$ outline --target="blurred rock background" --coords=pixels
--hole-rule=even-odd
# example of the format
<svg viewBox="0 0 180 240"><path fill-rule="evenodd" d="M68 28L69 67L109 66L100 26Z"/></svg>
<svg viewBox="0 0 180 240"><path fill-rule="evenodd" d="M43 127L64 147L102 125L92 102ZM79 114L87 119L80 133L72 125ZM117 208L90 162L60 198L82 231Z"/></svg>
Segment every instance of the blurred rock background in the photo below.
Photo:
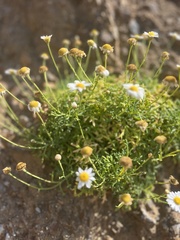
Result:
<svg viewBox="0 0 180 240"><path fill-rule="evenodd" d="M152 68L157 65L162 51L170 51L171 55L171 60L166 63L166 72L172 70L176 64L180 64L180 41L175 41L170 50L170 41L169 32L175 32L180 33L180 1L174 0L163 0L159 1L153 0L64 0L45 0L41 1L33 0L29 1L21 0L0 0L0 36L1 34L0 47L1 51L0 58L0 74L3 74L5 69L10 67L17 68L24 66L30 67L35 74L41 62L40 55L42 52L47 51L45 43L39 37L43 35L53 35L51 44L54 55L57 56L57 51L62 45L62 40L66 38L73 42L75 35L80 36L82 43L81 49L86 51L87 47L86 41L90 38L89 33L94 28L100 32L99 41L99 45L106 43L112 44L115 48L115 52L112 56L112 61L111 65L115 68L115 71L120 72L126 59L128 48L127 40L131 34L142 33L145 31L157 31L160 37L154 43L148 58L148 67Z"/></svg>

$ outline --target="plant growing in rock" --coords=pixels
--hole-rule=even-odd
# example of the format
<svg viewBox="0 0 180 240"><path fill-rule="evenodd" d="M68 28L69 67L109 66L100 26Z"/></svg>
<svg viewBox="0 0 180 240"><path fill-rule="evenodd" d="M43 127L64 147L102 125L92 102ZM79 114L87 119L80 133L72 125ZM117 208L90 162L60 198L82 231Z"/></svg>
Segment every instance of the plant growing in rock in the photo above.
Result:
<svg viewBox="0 0 180 240"><path fill-rule="evenodd" d="M147 43L146 53L140 63L134 62L134 51L138 40L134 38L127 39L130 47L127 61L125 65L125 71L119 76L109 72L108 65L108 59L115 49L107 43L99 47L97 40L97 31L91 32L93 38L87 41L89 49L88 54L76 47L68 49L69 44L61 47L57 54L59 58L58 62L52 52L50 46L52 35L40 37L46 44L59 79L53 89L48 78L47 54L42 55L43 63L39 70L44 77L45 89L40 88L30 73L30 68L23 67L16 72L11 73L15 81L28 93L22 98L17 97L1 84L1 95L8 114L12 120L9 128L18 136L25 140L25 145L19 144L1 134L1 138L16 146L31 149L42 159L43 164L51 165L53 170L50 174L50 180L39 177L28 171L28 166L22 162L18 164L16 170L21 171L37 179L37 185L32 185L19 178L12 172L10 167L6 167L3 171L24 184L40 190L63 186L74 192L74 196L96 194L102 196L108 192L118 196L120 202L116 207L129 206L135 204L141 199L151 198L162 202L166 195L160 196L151 192L157 182L157 173L165 158L173 158L178 160L179 147L180 115L180 103L179 99L172 101L171 97L178 91L179 85L178 80L173 76L167 76L158 84L158 78L164 63L169 58L168 54L162 53L162 62L153 76L146 76L141 72L154 38L159 36L156 32L146 32L141 36ZM22 106L32 112L32 116L28 114L28 124L24 124L6 100L5 92ZM179 191L176 195L169 194L168 204L172 205L173 196L175 196L174 204L179 205ZM91 74L87 74L88 66L94 66L94 70ZM94 53L97 58L96 64L90 57ZM64 66L64 72L58 68L62 62ZM173 209L180 211L179 207Z"/></svg>

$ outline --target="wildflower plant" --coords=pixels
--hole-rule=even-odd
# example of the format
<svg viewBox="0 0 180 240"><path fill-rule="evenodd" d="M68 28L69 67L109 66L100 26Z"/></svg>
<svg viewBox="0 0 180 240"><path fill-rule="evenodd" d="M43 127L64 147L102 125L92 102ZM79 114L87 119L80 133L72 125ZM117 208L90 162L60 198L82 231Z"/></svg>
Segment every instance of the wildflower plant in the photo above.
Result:
<svg viewBox="0 0 180 240"><path fill-rule="evenodd" d="M138 39L132 38L128 40L130 47L124 73L120 76L116 76L108 70L109 57L115 51L114 47L106 43L101 46L97 45L98 32L94 30L90 33L93 39L88 40L89 50L88 55L77 47L77 42L74 48L68 49L69 43L59 48L56 56L52 52L50 46L52 35L40 37L46 44L52 61L55 67L59 81L53 90L50 86L47 73L48 69L48 54L41 55L43 61L40 71L43 75L46 88L42 90L30 74L30 68L23 67L17 71L19 76L18 83L22 80L31 95L31 99L20 99L11 93L1 83L1 100L5 100L7 95L32 113L31 123L29 127L18 125L18 130L14 133L26 141L26 145L21 145L0 134L0 138L16 146L30 149L42 159L43 164L50 165L53 170L50 174L49 179L44 179L29 172L27 164L20 162L15 169L31 176L37 180L37 185L31 185L18 177L9 166L3 169L4 173L29 186L41 190L58 187L62 190L65 185L75 196L85 194L98 194L102 197L107 191L117 196L117 208L124 206L129 207L141 199L146 199L150 196L155 200L165 202L166 194L159 196L152 193L152 187L157 184L158 169L163 165L163 159L173 158L178 162L180 149L179 143L180 121L180 103L179 99L172 100L172 97L179 87L178 80L172 76L167 76L158 83L158 78L162 65L155 72L155 76L145 76L141 71L148 54L151 44L159 34L155 32L146 32L142 35L147 43L147 47L143 60L137 65L132 61L133 51L136 46ZM179 192L167 196L167 201L176 211L180 209L173 204L179 205ZM16 126L19 121L13 109L9 105L3 104L8 108L9 116L16 120ZM91 62L90 55L96 50L97 64ZM58 66L62 63L67 65L64 73L60 71ZM93 64L95 65L94 72L87 74L88 67ZM35 118L39 127L34 126Z"/></svg>

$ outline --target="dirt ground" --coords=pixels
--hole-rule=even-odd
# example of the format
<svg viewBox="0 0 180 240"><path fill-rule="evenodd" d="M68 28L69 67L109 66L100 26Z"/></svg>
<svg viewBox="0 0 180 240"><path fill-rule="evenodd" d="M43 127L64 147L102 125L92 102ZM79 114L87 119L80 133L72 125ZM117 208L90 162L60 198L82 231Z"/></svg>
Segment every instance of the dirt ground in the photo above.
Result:
<svg viewBox="0 0 180 240"><path fill-rule="evenodd" d="M1 172L0 177L0 240L123 240L180 240L180 213L173 212L166 204L155 204L150 201L147 205L140 204L138 208L128 212L123 210L116 211L114 206L119 203L111 194L107 194L106 198L100 200L97 196L85 197L73 197L73 194L65 189L63 194L58 188L48 191L39 192L16 181ZM41 1L32 0L27 2L20 0L16 1L0 0L1 41L0 74L4 75L4 70L9 67L37 66L37 56L45 49L44 44L41 48L39 36L46 34L53 34L57 40L52 43L53 50L57 50L63 37L71 38L76 34L84 36L98 23L98 29L105 28L101 35L101 41L103 42L114 33L112 40L115 44L117 56L127 56L126 41L135 26L139 28L140 32L154 30L158 30L161 37L156 43L154 52L149 57L150 63L158 61L161 53L160 42L162 41L162 50L167 50L166 47L169 40L167 32L179 31L179 24L180 0L168 0L154 1L140 0L127 1L114 0L108 1L94 0L59 1L62 5L55 7L51 2L59 2L52 0L45 4ZM29 152L24 151L1 144L0 153L0 170L7 166L14 168L18 162L23 161L27 163L27 169L40 176L48 178L50 170L41 166L40 161ZM180 182L180 164L174 164L171 160L167 160L158 175L161 180L168 179L169 175L174 175ZM170 74L175 72L176 64L180 64L179 60L180 40L173 44L170 60L164 70ZM13 170L18 177L24 179L24 174ZM33 178L25 178L29 183L33 183ZM179 185L171 190L179 191ZM61 14L59 14L63 8L67 8ZM86 20L84 25L84 17L87 13ZM66 36L61 36L64 31ZM158 189L159 193L164 189ZM121 7L117 8L118 3Z"/></svg>
<svg viewBox="0 0 180 240"><path fill-rule="evenodd" d="M115 211L115 205L119 202L109 194L104 199L99 199L95 196L91 197L73 197L72 193L67 191L63 193L58 189L47 191L43 191L39 192L20 183L15 181L10 176L1 174L0 189L1 208L0 219L0 240L7 240L64 240L131 240L180 240L180 214L170 210L168 206L164 204L156 205L150 201L147 205L140 204L139 208L128 212L123 210ZM0 168L2 169L6 166L10 166L15 169L16 163L20 161L26 161L28 170L43 177L48 177L49 169L42 168L39 160L33 157L31 153L13 148L7 148L1 148L0 161ZM179 166L173 166L168 160L165 167L168 171L161 170L160 174L162 178L167 177L171 173L178 177L180 173ZM29 183L33 183L33 179L24 177L24 173L20 172L16 172L13 170L17 176L28 181ZM174 190L178 190L177 186Z"/></svg>

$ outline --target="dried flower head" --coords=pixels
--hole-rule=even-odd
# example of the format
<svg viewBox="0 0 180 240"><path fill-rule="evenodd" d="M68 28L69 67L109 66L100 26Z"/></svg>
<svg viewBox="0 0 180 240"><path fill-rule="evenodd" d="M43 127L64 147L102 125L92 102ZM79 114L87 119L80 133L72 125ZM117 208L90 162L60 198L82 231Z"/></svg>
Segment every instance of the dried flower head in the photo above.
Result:
<svg viewBox="0 0 180 240"><path fill-rule="evenodd" d="M23 67L18 70L18 75L22 77L25 77L29 75L30 73L30 68L26 67Z"/></svg>
<svg viewBox="0 0 180 240"><path fill-rule="evenodd" d="M127 156L124 156L120 158L119 164L121 165L126 169L132 168L133 164L132 163L132 159L131 158Z"/></svg>
<svg viewBox="0 0 180 240"><path fill-rule="evenodd" d="M81 92L86 89L87 86L91 86L91 83L86 83L88 82L84 81L75 80L74 83L68 83L67 86L71 91L79 90L77 91Z"/></svg>
<svg viewBox="0 0 180 240"><path fill-rule="evenodd" d="M148 153L148 159L152 158L153 156L153 154L152 153Z"/></svg>
<svg viewBox="0 0 180 240"><path fill-rule="evenodd" d="M84 170L79 167L77 172L76 173L76 181L78 181L78 187L76 188L80 189L85 186L88 188L91 188L92 181L96 180L95 179L95 173L94 173L92 168L87 168Z"/></svg>
<svg viewBox="0 0 180 240"><path fill-rule="evenodd" d="M179 86L177 80L174 76L166 76L162 81L164 85L171 87L178 87Z"/></svg>
<svg viewBox="0 0 180 240"><path fill-rule="evenodd" d="M11 171L11 167L6 167L2 170L4 174L9 174Z"/></svg>
<svg viewBox="0 0 180 240"><path fill-rule="evenodd" d="M74 57L80 57L81 58L86 57L86 55L84 51L80 50L77 48L73 48L71 49L70 50L70 55Z"/></svg>
<svg viewBox="0 0 180 240"><path fill-rule="evenodd" d="M61 161L62 157L60 154L56 154L55 157L56 162L57 161Z"/></svg>
<svg viewBox="0 0 180 240"><path fill-rule="evenodd" d="M144 120L140 120L135 122L136 126L138 126L143 133L146 129L148 125L148 123Z"/></svg>
<svg viewBox="0 0 180 240"><path fill-rule="evenodd" d="M68 47L69 47L70 43L71 43L69 39L63 39L62 42L63 46Z"/></svg>
<svg viewBox="0 0 180 240"><path fill-rule="evenodd" d="M159 36L160 35L156 32L152 31L148 32L144 32L143 34L146 38L146 36L150 38L158 38Z"/></svg>
<svg viewBox="0 0 180 240"><path fill-rule="evenodd" d="M79 36L77 34L74 38L74 46L79 47L82 45L82 41L81 41Z"/></svg>
<svg viewBox="0 0 180 240"><path fill-rule="evenodd" d="M26 170L26 163L22 162L19 162L16 166L16 170L18 171L22 171Z"/></svg>
<svg viewBox="0 0 180 240"><path fill-rule="evenodd" d="M80 151L83 156L83 157L87 157L91 156L92 152L93 154L93 149L90 147L88 146L86 146L82 148L81 151Z"/></svg>
<svg viewBox="0 0 180 240"><path fill-rule="evenodd" d="M106 68L101 65L99 65L95 67L95 71L97 75L104 77L105 77L109 76L109 72Z"/></svg>
<svg viewBox="0 0 180 240"><path fill-rule="evenodd" d="M97 37L99 35L99 31L95 29L92 29L90 33L90 36L93 37Z"/></svg>
<svg viewBox="0 0 180 240"><path fill-rule="evenodd" d="M95 40L90 39L86 41L88 42L87 43L90 48L95 49L97 48L97 44L93 41Z"/></svg>
<svg viewBox="0 0 180 240"><path fill-rule="evenodd" d="M28 109L34 113L35 116L35 113L40 112L41 108L41 103L37 101L33 100L34 101L29 102L28 107Z"/></svg>
<svg viewBox="0 0 180 240"><path fill-rule="evenodd" d="M48 44L50 43L52 36L53 35L46 35L39 37L43 40L44 40L45 43Z"/></svg>
<svg viewBox="0 0 180 240"><path fill-rule="evenodd" d="M123 86L126 90L128 95L129 95L140 100L142 100L144 98L145 94L145 93L144 89L137 84L136 84L126 83L128 84L123 84Z"/></svg>
<svg viewBox="0 0 180 240"><path fill-rule="evenodd" d="M69 50L66 48L60 48L58 51L58 56L61 57L65 56L65 55L69 54Z"/></svg>
<svg viewBox="0 0 180 240"><path fill-rule="evenodd" d="M178 185L179 183L177 179L175 178L173 177L175 176L170 175L169 179L169 183L172 185Z"/></svg>
<svg viewBox="0 0 180 240"><path fill-rule="evenodd" d="M0 88L0 97L4 96L4 95L6 92L7 91L3 88Z"/></svg>
<svg viewBox="0 0 180 240"><path fill-rule="evenodd" d="M154 140L155 141L159 144L165 144L167 142L167 138L163 135L161 135L157 136Z"/></svg>
<svg viewBox="0 0 180 240"><path fill-rule="evenodd" d="M39 67L39 73L43 73L48 71L48 67L44 65L43 65Z"/></svg>
<svg viewBox="0 0 180 240"><path fill-rule="evenodd" d="M100 48L104 55L105 54L109 54L113 52L114 50L114 48L109 44L105 44L101 47Z"/></svg>
<svg viewBox="0 0 180 240"><path fill-rule="evenodd" d="M180 191L176 191L178 192L170 192L167 194L167 198L166 200L169 205L173 210L179 212L180 214Z"/></svg>
<svg viewBox="0 0 180 240"><path fill-rule="evenodd" d="M133 45L132 46L136 45L137 41L136 38L129 38L127 41L129 45Z"/></svg>
<svg viewBox="0 0 180 240"><path fill-rule="evenodd" d="M123 204L129 206L127 205L132 205L132 203L133 199L132 199L130 194L126 193L128 194L124 194L120 195L119 199Z"/></svg>
<svg viewBox="0 0 180 240"><path fill-rule="evenodd" d="M49 59L49 55L47 53L43 53L39 56L44 60L48 60Z"/></svg>
<svg viewBox="0 0 180 240"><path fill-rule="evenodd" d="M16 69L8 68L10 69L7 69L3 72L7 75L17 75L18 70Z"/></svg>
<svg viewBox="0 0 180 240"><path fill-rule="evenodd" d="M164 51L161 56L161 59L164 60L169 60L169 56L170 56L169 52L165 51Z"/></svg>
<svg viewBox="0 0 180 240"><path fill-rule="evenodd" d="M137 68L135 64L130 64L127 66L127 70L131 72L136 72L137 70Z"/></svg>

